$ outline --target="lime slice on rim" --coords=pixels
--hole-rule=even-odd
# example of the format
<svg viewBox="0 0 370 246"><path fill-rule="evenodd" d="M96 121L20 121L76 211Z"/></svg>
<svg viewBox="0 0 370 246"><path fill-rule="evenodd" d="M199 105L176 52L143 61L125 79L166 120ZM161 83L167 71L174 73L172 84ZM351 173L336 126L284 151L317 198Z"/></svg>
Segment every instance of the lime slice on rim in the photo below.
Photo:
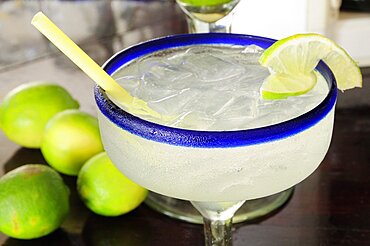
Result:
<svg viewBox="0 0 370 246"><path fill-rule="evenodd" d="M338 88L342 91L356 87L362 87L362 76L359 68L357 64L349 55L346 51L333 41L319 34L298 34L280 40L276 42L263 52L259 60L261 65L269 68L271 73L262 84L261 91L263 99L283 99L292 96L302 95L312 89L315 85L317 80L313 70L322 59L331 69L336 79Z"/></svg>

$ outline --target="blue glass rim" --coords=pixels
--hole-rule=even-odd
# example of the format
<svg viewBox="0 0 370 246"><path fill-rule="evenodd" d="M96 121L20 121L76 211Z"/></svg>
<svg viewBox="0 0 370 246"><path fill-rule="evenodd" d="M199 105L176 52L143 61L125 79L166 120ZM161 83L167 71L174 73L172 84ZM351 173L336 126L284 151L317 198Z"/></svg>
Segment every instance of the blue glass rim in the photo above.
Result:
<svg viewBox="0 0 370 246"><path fill-rule="evenodd" d="M95 99L98 107L102 114L117 126L133 134L146 139L158 142L179 146L203 148L224 148L245 146L259 144L286 138L303 131L313 126L327 115L335 105L337 96L337 88L335 78L331 71L325 63L320 62L316 68L328 82L330 88L328 94L321 103L311 110L295 118L273 125L252 129L228 131L206 131L182 129L162 125L147 121L131 114L120 108L111 101L103 90L98 86L95 87ZM206 33L208 34L186 34L169 36L155 39L132 46L117 53L108 60L103 66L106 72L111 75L119 68L133 60L148 54L161 50L185 46L196 45L247 45L254 44L266 49L277 40L250 35L236 34Z"/></svg>

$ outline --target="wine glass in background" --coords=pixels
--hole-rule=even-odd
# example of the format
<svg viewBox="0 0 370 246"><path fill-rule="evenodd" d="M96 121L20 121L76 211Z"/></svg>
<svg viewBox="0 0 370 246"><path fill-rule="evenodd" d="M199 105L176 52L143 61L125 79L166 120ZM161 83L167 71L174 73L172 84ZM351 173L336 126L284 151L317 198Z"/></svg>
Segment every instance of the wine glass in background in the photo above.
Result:
<svg viewBox="0 0 370 246"><path fill-rule="evenodd" d="M230 33L231 31L233 12L234 9L240 0L176 0L181 9L183 10L187 17L187 21L188 25L189 33L204 33L213 32Z"/></svg>

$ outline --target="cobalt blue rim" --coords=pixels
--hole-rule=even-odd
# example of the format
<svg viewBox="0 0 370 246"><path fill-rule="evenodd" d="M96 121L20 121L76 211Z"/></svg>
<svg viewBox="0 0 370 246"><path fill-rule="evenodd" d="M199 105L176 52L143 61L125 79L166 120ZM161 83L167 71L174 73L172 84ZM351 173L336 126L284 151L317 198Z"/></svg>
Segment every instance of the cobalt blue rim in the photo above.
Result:
<svg viewBox="0 0 370 246"><path fill-rule="evenodd" d="M310 111L296 118L280 123L264 127L246 130L226 131L205 131L181 129L161 125L144 120L128 113L117 106L111 101L100 87L95 86L95 99L98 107L102 114L117 126L133 134L146 139L158 142L179 146L203 148L224 148L245 146L259 144L286 138L303 131L314 125L326 116L335 105L337 94L337 90L335 78L331 71L325 63L320 62L316 68L328 82L330 87L329 93L326 97L320 104ZM275 40L266 38L248 35L232 34L209 33L207 34L191 34L177 35L151 40L128 48L118 53L105 63L103 67L109 74L113 73L123 65L131 61L144 55L152 53L159 50L184 46L204 44L233 45L244 45L255 44L263 48L269 47Z"/></svg>

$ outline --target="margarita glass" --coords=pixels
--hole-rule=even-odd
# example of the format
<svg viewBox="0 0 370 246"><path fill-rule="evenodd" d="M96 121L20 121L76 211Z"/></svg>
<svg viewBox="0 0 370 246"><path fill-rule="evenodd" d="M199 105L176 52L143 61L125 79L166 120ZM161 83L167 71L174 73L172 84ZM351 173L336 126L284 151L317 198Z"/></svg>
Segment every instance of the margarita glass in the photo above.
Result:
<svg viewBox="0 0 370 246"><path fill-rule="evenodd" d="M232 24L233 12L234 9L239 2L239 0L177 0L177 3L186 14L189 33L207 33L211 32L230 33ZM168 216L188 222L202 224L203 220L201 216L189 202L178 199L167 197L150 191L145 203L153 209ZM268 214L277 209L287 202L293 193L294 187L277 194L251 201L240 208L234 216L233 223L239 223L248 220L252 220Z"/></svg>
<svg viewBox="0 0 370 246"><path fill-rule="evenodd" d="M177 0L177 2L180 7L187 16L188 29L190 33L207 33L212 32L231 33L231 27L233 14L232 12L240 0Z"/></svg>
<svg viewBox="0 0 370 246"><path fill-rule="evenodd" d="M117 168L133 181L155 192L168 196L191 201L195 208L203 215L206 245L231 245L231 232L232 218L236 210L247 200L269 196L286 190L308 177L319 165L327 152L331 139L337 90L334 77L326 65L322 62L316 67L329 86L328 93L321 102L312 109L292 119L271 125L244 130L220 131L209 131L182 129L154 123L133 115L116 105L100 87L96 87L95 92L100 129L105 150ZM123 66L144 56L159 51L182 47L198 45L211 45L225 47L255 45L267 49L275 40L265 38L245 35L211 33L170 36L139 44L116 54L104 65L104 69L111 75ZM189 170L199 170L199 175L195 176Z"/></svg>

